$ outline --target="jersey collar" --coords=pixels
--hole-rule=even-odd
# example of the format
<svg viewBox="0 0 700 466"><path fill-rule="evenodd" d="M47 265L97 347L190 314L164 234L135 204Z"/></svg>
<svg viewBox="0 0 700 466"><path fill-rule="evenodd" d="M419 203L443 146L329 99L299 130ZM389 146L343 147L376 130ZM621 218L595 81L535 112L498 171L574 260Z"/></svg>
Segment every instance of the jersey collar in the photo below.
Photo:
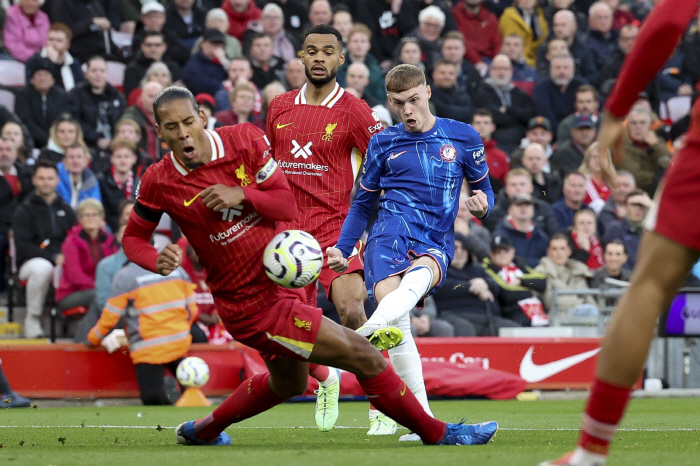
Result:
<svg viewBox="0 0 700 466"><path fill-rule="evenodd" d="M223 158L225 154L223 147L223 142L219 134L214 131L205 129L205 133L210 144L212 155L211 161L214 161ZM180 174L184 176L188 175L191 170L179 161L175 155L171 151L169 155L174 167Z"/></svg>
<svg viewBox="0 0 700 466"><path fill-rule="evenodd" d="M336 82L334 88L324 100L320 105L332 108L343 95L345 92L343 88ZM299 92L295 98L294 103L296 105L307 105L305 94L307 87L307 82L302 87Z"/></svg>

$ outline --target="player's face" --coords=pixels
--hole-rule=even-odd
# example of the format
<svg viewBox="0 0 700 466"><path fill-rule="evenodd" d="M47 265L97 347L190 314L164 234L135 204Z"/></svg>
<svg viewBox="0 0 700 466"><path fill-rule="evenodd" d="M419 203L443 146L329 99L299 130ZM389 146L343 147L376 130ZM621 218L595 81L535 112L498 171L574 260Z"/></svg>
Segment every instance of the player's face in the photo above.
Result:
<svg viewBox="0 0 700 466"><path fill-rule="evenodd" d="M621 269L623 265L627 262L628 258L627 254L624 251L623 245L610 243L605 247L604 259L608 270L617 271Z"/></svg>
<svg viewBox="0 0 700 466"><path fill-rule="evenodd" d="M556 265L563 266L569 258L571 254L571 250L568 243L566 239L557 239L552 241L551 241L547 251L547 254L552 261Z"/></svg>
<svg viewBox="0 0 700 466"><path fill-rule="evenodd" d="M339 43L335 35L331 34L310 34L305 41L303 50L301 60L305 67L305 71L308 82L315 87L321 87L331 82L334 82L338 71L338 67L344 63L345 58Z"/></svg>
<svg viewBox="0 0 700 466"><path fill-rule="evenodd" d="M204 129L207 122L206 116L201 110L198 114L188 99L176 99L159 106L157 110L161 123L156 125L159 137L166 143L176 157L187 166L210 162L210 151L206 150L208 142Z"/></svg>
<svg viewBox="0 0 700 466"><path fill-rule="evenodd" d="M424 132L430 129L434 123L434 117L431 113L429 107L429 101L431 94L430 86L423 84L399 93L389 93L389 99L406 130L413 133L419 133Z"/></svg>

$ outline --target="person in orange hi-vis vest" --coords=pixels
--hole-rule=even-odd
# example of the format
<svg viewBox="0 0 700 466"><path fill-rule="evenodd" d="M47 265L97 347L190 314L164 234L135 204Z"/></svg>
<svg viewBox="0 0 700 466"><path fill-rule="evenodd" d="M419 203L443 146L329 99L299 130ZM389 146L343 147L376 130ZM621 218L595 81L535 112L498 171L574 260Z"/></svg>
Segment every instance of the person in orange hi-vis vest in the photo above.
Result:
<svg viewBox="0 0 700 466"><path fill-rule="evenodd" d="M168 405L174 402L167 394L178 386L174 379L164 376L166 366L173 375L193 341L190 333L192 324L197 319L198 309L195 300L195 288L185 271L180 267L167 277L150 272L133 263L128 263L118 272L113 281L111 297L107 301L99 320L88 334L89 344L105 346L111 354L125 343L115 336L122 334L118 330L112 332L123 315L126 322L126 333L131 358L134 364L143 405Z"/></svg>

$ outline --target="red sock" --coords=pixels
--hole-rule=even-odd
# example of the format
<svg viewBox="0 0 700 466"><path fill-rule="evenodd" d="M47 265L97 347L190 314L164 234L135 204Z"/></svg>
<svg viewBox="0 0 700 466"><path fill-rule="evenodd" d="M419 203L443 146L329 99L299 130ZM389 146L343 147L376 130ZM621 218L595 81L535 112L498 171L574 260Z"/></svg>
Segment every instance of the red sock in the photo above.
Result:
<svg viewBox="0 0 700 466"><path fill-rule="evenodd" d="M330 373L330 369L326 366L309 363L309 375L315 379L320 382L324 381L329 378Z"/></svg>
<svg viewBox="0 0 700 466"><path fill-rule="evenodd" d="M429 444L435 444L444 438L446 430L446 424L428 415L405 383L400 379L391 366L389 366L378 375L370 379L358 381L370 400L373 406L400 424L408 428L419 435L423 441Z"/></svg>
<svg viewBox="0 0 700 466"><path fill-rule="evenodd" d="M285 401L273 392L269 386L268 381L270 373L256 375L242 383L232 395L225 399L223 403L207 416L195 422L194 428L198 439L207 441L213 440L230 425L244 420L267 410Z"/></svg>
<svg viewBox="0 0 700 466"><path fill-rule="evenodd" d="M594 453L607 455L609 446L614 436L616 430L623 415L631 393L631 388L618 386L596 379L593 385L583 417L581 434L578 442L578 446Z"/></svg>

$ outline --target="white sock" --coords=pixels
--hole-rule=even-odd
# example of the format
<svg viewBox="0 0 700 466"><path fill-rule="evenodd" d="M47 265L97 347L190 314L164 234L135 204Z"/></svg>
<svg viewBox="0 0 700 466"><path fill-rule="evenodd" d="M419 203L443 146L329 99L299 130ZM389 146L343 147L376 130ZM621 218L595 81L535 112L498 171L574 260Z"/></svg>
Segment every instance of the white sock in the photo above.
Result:
<svg viewBox="0 0 700 466"><path fill-rule="evenodd" d="M335 368L329 367L329 375L326 380L322 381L318 381L320 386L327 387L334 384L338 381L338 374Z"/></svg>
<svg viewBox="0 0 700 466"><path fill-rule="evenodd" d="M402 331L404 336L401 344L389 351L390 360L397 374L404 381L426 412L432 417L434 416L429 406L422 369L422 365L419 353L411 332L410 325L410 316L407 314L399 321L398 326Z"/></svg>
<svg viewBox="0 0 700 466"><path fill-rule="evenodd" d="M421 298L430 290L433 279L433 274L431 269L426 266L419 266L409 271L403 276L399 286L397 289L389 293L382 299L374 313L368 321L368 323L382 326L393 325L402 317L408 314L416 305Z"/></svg>

